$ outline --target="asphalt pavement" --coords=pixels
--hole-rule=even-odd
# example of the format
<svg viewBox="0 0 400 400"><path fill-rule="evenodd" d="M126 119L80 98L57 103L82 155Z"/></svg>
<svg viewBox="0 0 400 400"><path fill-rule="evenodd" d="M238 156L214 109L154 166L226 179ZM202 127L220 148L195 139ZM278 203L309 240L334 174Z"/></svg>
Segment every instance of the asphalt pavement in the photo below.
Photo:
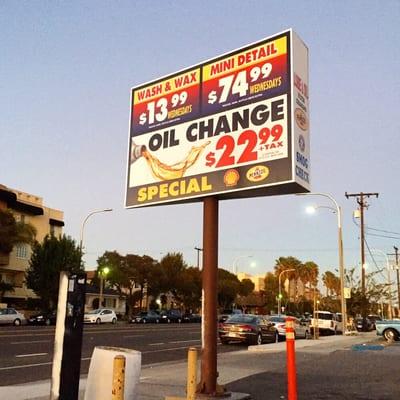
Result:
<svg viewBox="0 0 400 400"><path fill-rule="evenodd" d="M317 400L321 399L382 400L398 400L400 396L400 388L397 384L397 377L400 373L400 345L396 343L388 346L376 337L375 332L351 336L334 336L322 337L318 340L296 340L296 356L298 391L298 399ZM248 348L241 346L224 346L236 351L218 354L218 368L219 374L218 383L224 385L229 392L246 394L253 399L286 399L286 342L276 343ZM165 396L185 396L186 376L187 365L185 361L169 361L142 366L139 390L139 400L163 400ZM29 399L48 399L50 381L42 381L28 384L0 387L0 398L16 400ZM87 378L82 377L80 389L82 399ZM384 344L384 346L356 346L370 342ZM381 350L367 350L379 347Z"/></svg>

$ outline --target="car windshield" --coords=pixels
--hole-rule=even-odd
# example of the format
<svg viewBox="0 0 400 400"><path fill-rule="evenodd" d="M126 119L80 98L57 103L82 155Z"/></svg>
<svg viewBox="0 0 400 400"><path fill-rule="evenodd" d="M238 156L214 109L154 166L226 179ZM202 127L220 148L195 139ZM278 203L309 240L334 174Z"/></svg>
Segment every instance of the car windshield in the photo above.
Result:
<svg viewBox="0 0 400 400"><path fill-rule="evenodd" d="M285 322L285 318L276 316L271 316L273 317L268 317L268 321L269 320L272 322Z"/></svg>
<svg viewBox="0 0 400 400"><path fill-rule="evenodd" d="M316 316L316 318L324 320L332 320L332 314L330 313L318 313L317 311Z"/></svg>
<svg viewBox="0 0 400 400"><path fill-rule="evenodd" d="M233 323L255 323L256 319L256 317L247 315L234 315L229 318L228 319L226 322Z"/></svg>
<svg viewBox="0 0 400 400"><path fill-rule="evenodd" d="M101 312L101 310L100 309L97 309L93 310L87 313L90 314L97 314Z"/></svg>
<svg viewBox="0 0 400 400"><path fill-rule="evenodd" d="M6 309L0 309L0 315L4 315L8 312L7 311Z"/></svg>

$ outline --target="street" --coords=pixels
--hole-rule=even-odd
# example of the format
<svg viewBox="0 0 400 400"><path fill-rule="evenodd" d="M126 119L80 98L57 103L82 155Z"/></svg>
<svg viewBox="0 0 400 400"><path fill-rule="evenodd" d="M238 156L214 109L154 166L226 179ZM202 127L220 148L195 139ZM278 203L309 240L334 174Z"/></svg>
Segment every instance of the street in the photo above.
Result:
<svg viewBox="0 0 400 400"><path fill-rule="evenodd" d="M157 324L141 325L120 323L115 326L110 324L98 326L94 325L85 325L82 348L81 374L87 373L91 356L95 346L109 346L131 348L142 352L142 365L186 359L188 347L200 347L200 324ZM13 327L0 327L0 386L11 385L50 378L53 352L54 327L31 326ZM220 352L237 350L238 346L218 346Z"/></svg>

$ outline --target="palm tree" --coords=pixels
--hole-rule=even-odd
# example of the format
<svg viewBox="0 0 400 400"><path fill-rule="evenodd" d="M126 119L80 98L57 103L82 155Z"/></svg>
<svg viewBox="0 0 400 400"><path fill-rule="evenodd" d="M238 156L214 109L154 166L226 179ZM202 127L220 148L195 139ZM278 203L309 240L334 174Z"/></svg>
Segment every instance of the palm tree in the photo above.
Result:
<svg viewBox="0 0 400 400"><path fill-rule="evenodd" d="M7 255L11 252L14 246L19 243L27 243L29 244L33 242L37 233L35 227L28 223L25 223L21 221L16 221L14 216L11 211L7 210L0 209L0 254Z"/></svg>
<svg viewBox="0 0 400 400"><path fill-rule="evenodd" d="M276 264L274 268L277 278L281 272L290 269L294 269L294 271L287 272L285 276L289 281L289 298L290 296L290 285L291 281L295 280L294 297L295 301L297 301L298 295L297 296L298 291L297 282L301 275L302 266L302 262L294 257L291 256L287 257L281 257L276 260Z"/></svg>
<svg viewBox="0 0 400 400"><path fill-rule="evenodd" d="M309 286L309 291L311 291L311 288L316 286L318 281L319 268L317 264L312 261L308 261L303 264L301 278L306 287L308 282Z"/></svg>
<svg viewBox="0 0 400 400"><path fill-rule="evenodd" d="M335 274L330 271L326 271L323 276L322 280L327 290L327 297L333 294L337 295L340 291L340 280Z"/></svg>

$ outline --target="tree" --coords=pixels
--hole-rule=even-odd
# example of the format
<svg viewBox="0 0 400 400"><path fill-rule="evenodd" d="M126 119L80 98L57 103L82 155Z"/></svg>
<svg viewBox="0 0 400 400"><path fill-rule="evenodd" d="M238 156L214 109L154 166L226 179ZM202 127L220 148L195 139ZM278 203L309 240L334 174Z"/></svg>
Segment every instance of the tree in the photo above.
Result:
<svg viewBox="0 0 400 400"><path fill-rule="evenodd" d="M0 279L0 303L2 303L2 300L4 296L5 292L9 291L12 292L14 291L14 288L12 284L8 283L5 282Z"/></svg>
<svg viewBox="0 0 400 400"><path fill-rule="evenodd" d="M80 251L74 240L64 235L59 238L47 235L44 239L42 243L36 242L33 245L32 254L26 274L26 280L28 287L32 289L41 299L42 307L46 310L54 309L58 299L59 277L60 272L63 271L74 273L82 272L83 268L80 263Z"/></svg>
<svg viewBox="0 0 400 400"><path fill-rule="evenodd" d="M340 278L330 271L326 271L322 277L322 280L327 290L326 296L328 297L330 295L338 296L340 292Z"/></svg>
<svg viewBox="0 0 400 400"><path fill-rule="evenodd" d="M37 233L35 228L30 224L24 223L20 221L17 222L11 211L7 210L0 209L0 253L9 254L12 250L15 245L19 243L25 243L32 244Z"/></svg>
<svg viewBox="0 0 400 400"><path fill-rule="evenodd" d="M228 271L218 268L218 303L221 308L226 309L231 308L236 299L239 292L240 283L237 277L233 274Z"/></svg>
<svg viewBox="0 0 400 400"><path fill-rule="evenodd" d="M267 309L267 310L271 311L272 310L276 310L277 305L278 287L278 278L274 273L270 272L268 272L265 277L264 281L265 287L265 305Z"/></svg>
<svg viewBox="0 0 400 400"><path fill-rule="evenodd" d="M295 271L286 272L284 278L289 280L289 297L291 297L290 283L295 280L294 295L294 300L297 304L298 300L298 280L301 279L302 269L303 265L301 261L294 257L290 256L288 257L281 257L276 260L276 264L274 268L277 278L281 272L289 269L293 269Z"/></svg>
<svg viewBox="0 0 400 400"><path fill-rule="evenodd" d="M244 280L240 281L238 294L241 296L247 296L251 294L254 290L255 286L253 282L249 279L242 279Z"/></svg>

